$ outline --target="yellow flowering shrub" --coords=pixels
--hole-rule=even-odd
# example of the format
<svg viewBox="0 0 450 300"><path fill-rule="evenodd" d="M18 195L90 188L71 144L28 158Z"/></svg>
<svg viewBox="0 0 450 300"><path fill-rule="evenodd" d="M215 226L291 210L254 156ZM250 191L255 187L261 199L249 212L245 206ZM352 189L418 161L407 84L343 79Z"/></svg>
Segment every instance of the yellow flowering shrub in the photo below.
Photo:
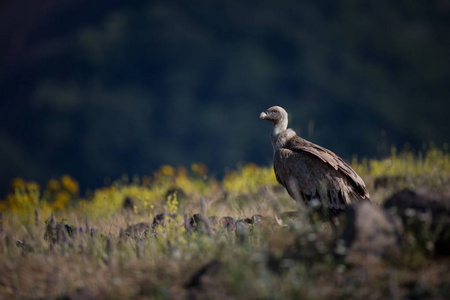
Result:
<svg viewBox="0 0 450 300"><path fill-rule="evenodd" d="M61 184L67 192L68 192L73 195L78 194L79 192L79 186L78 182L71 177L67 175L63 175L61 179Z"/></svg>
<svg viewBox="0 0 450 300"><path fill-rule="evenodd" d="M369 175L373 177L383 176L427 176L435 174L450 174L450 154L438 148L431 146L426 152L416 155L412 152L408 151L404 151L399 153L395 147L391 148L391 155L383 159L365 159L360 162L354 157L352 162L352 166L359 175L364 176Z"/></svg>
<svg viewBox="0 0 450 300"><path fill-rule="evenodd" d="M47 202L50 207L53 211L57 211L65 209L71 204L77 201L79 197L79 184L75 179L68 175L64 175L58 180L54 178L49 180L43 193L42 197L45 202Z"/></svg>
<svg viewBox="0 0 450 300"><path fill-rule="evenodd" d="M22 178L14 178L11 182L11 191L6 196L5 201L0 201L0 211L7 211L17 213L21 215L30 215L35 209L39 209L42 212L46 213L50 213L51 209L47 202L41 200L41 196L42 197L39 184L35 182L31 181L27 182Z"/></svg>
<svg viewBox="0 0 450 300"><path fill-rule="evenodd" d="M213 198L221 188L231 195L250 194L257 192L261 186L272 186L278 184L276 180L272 166L266 167L260 167L254 164L246 164L236 170L227 172L221 182L208 174L208 169L206 165L199 163L193 163L189 168L166 165L161 166L152 176L133 177L131 181L126 176L108 186L96 189L88 197L81 199L79 195L80 191L78 182L69 175L65 175L58 179L50 179L42 192L37 182L29 182L21 178L14 178L11 182L11 191L6 197L5 201L0 201L0 211L9 211L23 213L29 213L36 209L48 212L66 210L70 207L93 216L108 216L122 209L124 199L130 196L133 200L133 210L135 214L150 216L159 212L154 212L155 207L163 208L166 212L177 212L187 206L184 201L192 201L197 202L200 197ZM367 182L379 176L385 175L408 179L408 184L415 183L411 178L425 178L417 184L425 183L430 186L437 185L444 186L450 179L450 156L447 151L431 146L428 151L417 155L406 151L398 153L396 149L392 148L390 156L383 159L364 159L359 162L355 156L352 161L352 166Z"/></svg>
<svg viewBox="0 0 450 300"><path fill-rule="evenodd" d="M34 182L27 182L21 178L14 178L11 183L11 187L12 191L6 197L6 207L11 210L17 212L29 212L33 210L38 206L40 198L40 188L38 184Z"/></svg>
<svg viewBox="0 0 450 300"><path fill-rule="evenodd" d="M194 163L192 164L191 165L191 169L194 173L199 175L202 176L206 176L208 173L208 169L206 165L201 163Z"/></svg>
<svg viewBox="0 0 450 300"><path fill-rule="evenodd" d="M269 167L259 167L254 164L247 164L238 171L232 171L226 174L222 182L222 185L225 190L232 193L253 193L257 191L260 186L265 185L276 185L277 183L274 173L273 168Z"/></svg>

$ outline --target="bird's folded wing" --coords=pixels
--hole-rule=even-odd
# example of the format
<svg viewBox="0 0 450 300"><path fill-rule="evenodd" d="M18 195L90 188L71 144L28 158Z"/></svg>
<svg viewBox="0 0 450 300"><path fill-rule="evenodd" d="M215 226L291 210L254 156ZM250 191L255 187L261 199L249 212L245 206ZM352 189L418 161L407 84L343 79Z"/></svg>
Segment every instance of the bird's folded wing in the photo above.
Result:
<svg viewBox="0 0 450 300"><path fill-rule="evenodd" d="M365 186L364 182L350 166L343 160L338 156L331 151L318 145L311 142L305 140L297 136L289 141L289 142L285 147L291 151L298 152L308 153L318 158L331 166L336 170L341 172L349 178L355 185L355 187L362 196L368 196L368 192Z"/></svg>

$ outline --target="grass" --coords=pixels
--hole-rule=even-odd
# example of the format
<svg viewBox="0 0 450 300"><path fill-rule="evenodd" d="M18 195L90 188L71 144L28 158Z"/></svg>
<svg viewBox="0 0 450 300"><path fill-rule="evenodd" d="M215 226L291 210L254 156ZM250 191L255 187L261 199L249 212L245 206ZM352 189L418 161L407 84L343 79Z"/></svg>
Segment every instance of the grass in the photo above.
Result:
<svg viewBox="0 0 450 300"><path fill-rule="evenodd" d="M125 177L109 186L99 188L81 199L76 181L69 176L51 180L43 189L34 183L16 179L12 181L12 191L0 205L0 299L67 299L178 299L182 298L217 299L255 298L262 299L347 299L426 298L445 299L450 293L447 279L450 275L450 259L438 256L409 242L401 258L362 262L359 266L348 266L336 256L332 231L328 224L303 220L285 221L286 226L279 226L275 217L299 208L276 183L272 169L249 165L228 173L222 181L209 177L206 166L196 163L191 168L164 166L150 177L129 179ZM352 165L367 183L374 203L381 205L388 196L401 187L426 187L441 191L447 190L450 182L450 155L445 151L433 148L422 155L392 152L391 156L382 160L354 160ZM255 213L263 216L261 225L240 222L235 232L229 233L226 227L210 222L195 229L186 225L194 213L218 217L231 216L237 219L251 218ZM152 223L156 215L164 212L176 213L176 217L165 219L165 226L154 226L145 234L121 234L128 226L141 222ZM374 188L379 177L393 178L381 187ZM123 209L121 205L127 196L131 202L130 210ZM71 230L58 230L66 224L70 226Z"/></svg>

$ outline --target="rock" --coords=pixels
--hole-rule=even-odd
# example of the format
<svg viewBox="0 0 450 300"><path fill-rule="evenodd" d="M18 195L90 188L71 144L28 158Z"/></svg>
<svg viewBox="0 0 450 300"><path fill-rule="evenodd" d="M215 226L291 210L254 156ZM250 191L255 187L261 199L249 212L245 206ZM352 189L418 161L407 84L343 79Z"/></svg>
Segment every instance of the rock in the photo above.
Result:
<svg viewBox="0 0 450 300"><path fill-rule="evenodd" d="M213 216L213 220L201 214L197 213L198 214L194 214L190 221L190 223L191 227L200 232L205 232L209 234L211 234L213 230L212 225L213 221L217 223L217 220Z"/></svg>
<svg viewBox="0 0 450 300"><path fill-rule="evenodd" d="M401 247L401 236L403 229L400 219L394 215L389 214L366 200L349 206L346 211L346 221L343 233L339 239L337 239L335 246L335 255L345 257L345 262L351 265L359 265L375 261L398 254Z"/></svg>
<svg viewBox="0 0 450 300"><path fill-rule="evenodd" d="M265 219L262 215L258 214L254 214L252 217L252 224L255 226L260 226L264 223Z"/></svg>
<svg viewBox="0 0 450 300"><path fill-rule="evenodd" d="M234 218L229 216L224 216L226 217L222 217L219 221L220 225L227 230L228 233L230 233L234 231L236 227L235 226L235 220Z"/></svg>
<svg viewBox="0 0 450 300"><path fill-rule="evenodd" d="M147 236L148 232L151 230L155 231L156 227L161 226L165 226L167 221L173 219L177 216L175 213L160 213L155 216L152 223L147 222L143 222L131 225L127 228L124 231L127 236L132 236L136 238L148 237Z"/></svg>
<svg viewBox="0 0 450 300"><path fill-rule="evenodd" d="M235 230L236 236L239 242L242 243L243 243L247 241L250 234L250 223L248 223L248 220L252 220L247 218L248 219L241 219L236 221L235 226L236 229Z"/></svg>
<svg viewBox="0 0 450 300"><path fill-rule="evenodd" d="M156 228L158 225L165 226L165 225L167 221L168 220L176 218L177 214L175 213L162 213L158 214L154 217L152 225L152 228ZM168 217L170 218L165 218Z"/></svg>
<svg viewBox="0 0 450 300"><path fill-rule="evenodd" d="M450 215L450 194L442 194L423 188L414 190L406 188L394 194L384 202L383 207L387 209L395 209L398 214L402 216L413 213L411 209L421 213L431 212L435 221L441 216Z"/></svg>
<svg viewBox="0 0 450 300"><path fill-rule="evenodd" d="M414 190L410 189L404 189L394 194L386 200L383 206L392 213L400 216L403 222L405 231L411 232L415 239L415 242L418 246L438 254L446 255L450 254L450 195L429 190L424 188Z"/></svg>
<svg viewBox="0 0 450 300"><path fill-rule="evenodd" d="M251 218L245 218L241 220L243 221L248 225L253 225L253 219Z"/></svg>

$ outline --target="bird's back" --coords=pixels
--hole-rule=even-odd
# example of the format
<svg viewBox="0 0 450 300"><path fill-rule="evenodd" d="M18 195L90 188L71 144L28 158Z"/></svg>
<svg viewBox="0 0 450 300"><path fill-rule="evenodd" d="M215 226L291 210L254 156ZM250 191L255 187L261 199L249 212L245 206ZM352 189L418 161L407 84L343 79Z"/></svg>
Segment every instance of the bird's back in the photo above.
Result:
<svg viewBox="0 0 450 300"><path fill-rule="evenodd" d="M369 198L369 194L363 181L350 166L338 156L329 150L299 137L297 135L287 140L274 154L274 169L278 182L285 187L290 195L296 200L302 200L308 203L313 200L318 201L325 207L328 207L332 212L345 209L345 206L354 202Z"/></svg>

